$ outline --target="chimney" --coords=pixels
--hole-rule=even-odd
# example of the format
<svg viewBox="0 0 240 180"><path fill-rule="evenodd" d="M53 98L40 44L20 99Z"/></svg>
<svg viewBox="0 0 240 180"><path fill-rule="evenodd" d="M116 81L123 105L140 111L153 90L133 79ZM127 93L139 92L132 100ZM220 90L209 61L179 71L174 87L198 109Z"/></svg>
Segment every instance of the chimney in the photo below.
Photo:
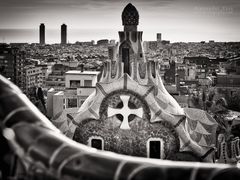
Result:
<svg viewBox="0 0 240 180"><path fill-rule="evenodd" d="M84 70L84 64L81 64L80 67L82 73Z"/></svg>

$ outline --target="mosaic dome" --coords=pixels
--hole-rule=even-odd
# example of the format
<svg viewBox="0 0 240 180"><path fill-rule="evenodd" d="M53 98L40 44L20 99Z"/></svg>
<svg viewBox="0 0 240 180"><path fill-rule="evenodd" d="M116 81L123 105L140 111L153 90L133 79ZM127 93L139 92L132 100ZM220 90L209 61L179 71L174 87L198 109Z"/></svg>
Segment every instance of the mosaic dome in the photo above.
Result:
<svg viewBox="0 0 240 180"><path fill-rule="evenodd" d="M122 24L125 25L138 25L139 21L139 15L137 10L135 6L133 6L130 2L124 9L122 13Z"/></svg>

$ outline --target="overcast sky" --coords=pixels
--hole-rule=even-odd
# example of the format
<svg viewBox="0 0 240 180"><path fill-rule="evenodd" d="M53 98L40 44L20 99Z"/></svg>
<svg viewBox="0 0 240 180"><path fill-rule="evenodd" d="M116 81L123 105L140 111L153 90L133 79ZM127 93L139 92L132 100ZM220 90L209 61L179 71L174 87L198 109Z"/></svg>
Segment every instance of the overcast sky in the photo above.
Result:
<svg viewBox="0 0 240 180"><path fill-rule="evenodd" d="M41 0L0 0L0 28L38 28L40 23L45 23L46 28L58 29L62 23L66 23L70 29L107 29L112 29L116 31L116 40L117 38L117 31L122 30L121 15L123 8L130 2L135 5L139 12L140 18L139 30L144 31L144 39L154 40L157 32L161 32L164 39L168 39L172 41L183 41L206 40L213 39L217 41L240 41L240 0L127 0Z"/></svg>

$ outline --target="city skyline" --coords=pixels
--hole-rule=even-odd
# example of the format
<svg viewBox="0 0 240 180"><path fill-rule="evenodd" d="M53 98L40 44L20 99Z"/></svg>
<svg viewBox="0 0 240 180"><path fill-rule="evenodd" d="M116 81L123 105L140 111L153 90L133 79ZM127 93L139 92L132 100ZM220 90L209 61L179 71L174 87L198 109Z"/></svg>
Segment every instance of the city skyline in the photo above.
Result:
<svg viewBox="0 0 240 180"><path fill-rule="evenodd" d="M0 29L37 29L40 23L44 23L46 27L46 34L49 29L59 29L60 24L65 23L71 29L88 30L92 30L93 38L89 34L89 40L97 40L105 37L111 39L118 39L117 31L121 31L123 28L119 18L121 13L121 9L129 2L133 3L141 12L139 26L139 30L144 31L143 40L156 40L156 33L162 33L162 39L169 40L172 42L177 42L181 41L185 42L192 41L212 40L219 41L240 41L240 36L238 32L240 28L240 2L237 0L231 0L227 1L221 0L155 0L146 1L142 0L123 1L105 0L101 1L93 0L89 1L83 0L79 1L75 0L68 1L58 0L45 0L41 1L37 0L23 0L19 1L13 0L8 1L0 1ZM69 32L70 39L71 41L71 33ZM1 41L3 35L0 34ZM101 33L97 32L100 28ZM48 42L47 36L46 41Z"/></svg>

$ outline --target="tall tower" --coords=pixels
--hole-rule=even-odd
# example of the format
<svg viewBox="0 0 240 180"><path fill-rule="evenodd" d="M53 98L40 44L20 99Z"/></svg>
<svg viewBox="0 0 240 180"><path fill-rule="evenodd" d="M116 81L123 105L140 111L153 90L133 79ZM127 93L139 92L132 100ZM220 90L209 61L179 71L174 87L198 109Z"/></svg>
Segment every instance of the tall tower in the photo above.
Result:
<svg viewBox="0 0 240 180"><path fill-rule="evenodd" d="M61 26L61 44L67 44L67 25L63 24Z"/></svg>
<svg viewBox="0 0 240 180"><path fill-rule="evenodd" d="M122 13L122 24L124 27L124 31L120 31L119 34L119 56L119 60L123 62L124 64L124 73L131 74L136 74L136 72L132 72L131 73L132 69L135 71L138 68L132 68L131 69L131 64L135 67L137 66L137 63L141 64L146 61L145 60L142 49L143 49L142 44L142 31L137 31L137 27L139 23L139 15L137 9L130 2L124 9Z"/></svg>
<svg viewBox="0 0 240 180"><path fill-rule="evenodd" d="M45 25L42 23L41 22L39 29L39 33L40 37L39 42L40 40L40 44L45 44Z"/></svg>
<svg viewBox="0 0 240 180"><path fill-rule="evenodd" d="M20 88L24 91L25 86L24 85L24 81L26 77L23 75L25 60L25 52L16 47L12 47L6 44L0 44L0 75L2 75L9 79L13 82Z"/></svg>
<svg viewBox="0 0 240 180"><path fill-rule="evenodd" d="M157 42L161 42L162 41L162 37L161 33L157 33Z"/></svg>

